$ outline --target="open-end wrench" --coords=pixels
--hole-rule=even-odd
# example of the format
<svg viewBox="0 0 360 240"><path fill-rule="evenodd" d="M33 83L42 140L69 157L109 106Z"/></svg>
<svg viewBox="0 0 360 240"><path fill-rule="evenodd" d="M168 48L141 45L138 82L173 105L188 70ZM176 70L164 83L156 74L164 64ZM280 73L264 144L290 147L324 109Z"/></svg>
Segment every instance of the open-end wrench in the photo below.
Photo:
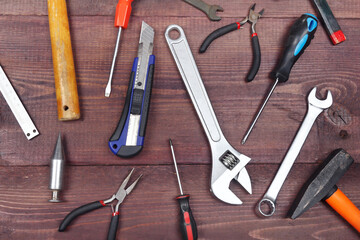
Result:
<svg viewBox="0 0 360 240"><path fill-rule="evenodd" d="M276 199L280 191L282 186L286 179L310 131L315 121L319 114L323 112L323 110L328 109L332 105L333 101L332 95L330 91L327 92L327 96L325 100L321 100L316 97L316 87L314 87L310 93L308 97L308 110L304 120L293 141L277 173L270 186L265 194L263 198L258 204L258 209L259 213L266 217L269 217L273 215L275 211L275 205ZM267 214L262 210L262 205L267 204L270 210Z"/></svg>
<svg viewBox="0 0 360 240"><path fill-rule="evenodd" d="M212 5L208 4L201 0L182 0L185 2L189 4L202 11L207 15L210 20L215 21L220 21L221 19L222 18L216 15L217 11L223 12L223 8L221 6L217 5Z"/></svg>
<svg viewBox="0 0 360 240"><path fill-rule="evenodd" d="M228 142L223 135L204 86L196 64L189 46L183 29L177 25L171 25L166 29L165 36L171 52L181 75L184 83L201 122L210 144L212 155L212 166L211 189L212 193L218 198L223 201L230 204L242 204L242 202L229 188L230 183L234 177L251 195L251 183L250 178L244 166L252 159L236 151ZM173 39L168 35L173 30L179 32L179 38Z"/></svg>

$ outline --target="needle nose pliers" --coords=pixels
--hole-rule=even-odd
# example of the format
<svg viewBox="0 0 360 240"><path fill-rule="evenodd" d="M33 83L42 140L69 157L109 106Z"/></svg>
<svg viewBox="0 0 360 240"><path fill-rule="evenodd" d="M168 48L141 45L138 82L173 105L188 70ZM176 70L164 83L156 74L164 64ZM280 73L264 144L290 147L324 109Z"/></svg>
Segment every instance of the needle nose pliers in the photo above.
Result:
<svg viewBox="0 0 360 240"><path fill-rule="evenodd" d="M241 28L244 24L248 22L252 24L251 29L252 36L253 59L253 63L251 68L246 78L247 82L252 81L255 77L259 69L261 60L261 54L259 42L257 34L255 30L255 26L258 19L264 14L264 8L258 13L254 12L256 4L253 4L249 11L249 15L247 16L240 22L233 23L220 28L216 30L209 34L202 44L199 51L200 53L204 53L213 41L218 38L228 33Z"/></svg>
<svg viewBox="0 0 360 240"><path fill-rule="evenodd" d="M113 210L111 222L109 228L107 240L116 240L116 234L118 225L119 217L119 207L127 195L129 195L141 177L141 174L129 187L125 189L126 186L134 170L133 168L126 178L125 178L117 192L108 199L94 202L84 205L75 209L66 216L63 220L59 227L59 232L63 232L72 221L79 216L91 211L105 206L115 200L119 200L118 201L115 208L115 212Z"/></svg>

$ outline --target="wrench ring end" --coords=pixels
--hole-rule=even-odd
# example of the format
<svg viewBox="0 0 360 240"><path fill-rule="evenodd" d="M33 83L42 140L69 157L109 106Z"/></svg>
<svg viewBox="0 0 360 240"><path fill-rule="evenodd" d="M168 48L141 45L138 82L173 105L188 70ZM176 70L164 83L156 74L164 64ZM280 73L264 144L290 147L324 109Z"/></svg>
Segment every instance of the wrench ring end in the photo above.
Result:
<svg viewBox="0 0 360 240"><path fill-rule="evenodd" d="M265 217L269 217L273 215L274 214L276 209L275 204L275 202L269 199L265 198L263 198L258 204L257 209L260 214ZM265 204L269 206L270 210L268 213L263 212L262 209L261 210L263 204Z"/></svg>

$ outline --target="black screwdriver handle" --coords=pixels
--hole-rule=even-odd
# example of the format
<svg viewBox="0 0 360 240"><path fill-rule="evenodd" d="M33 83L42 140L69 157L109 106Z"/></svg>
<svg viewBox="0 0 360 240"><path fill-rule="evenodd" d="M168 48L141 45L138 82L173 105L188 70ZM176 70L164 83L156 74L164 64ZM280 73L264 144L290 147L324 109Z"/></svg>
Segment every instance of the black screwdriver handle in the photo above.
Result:
<svg viewBox="0 0 360 240"><path fill-rule="evenodd" d="M252 66L247 76L246 80L247 82L251 82L255 77L259 69L261 61L261 54L259 41L258 37L256 33L254 33L253 32L251 42L252 40L253 57L253 61Z"/></svg>
<svg viewBox="0 0 360 240"><path fill-rule="evenodd" d="M304 52L304 51L309 45L314 36L317 29L318 24L318 20L314 15L310 14L303 14L300 18L295 21L290 30L283 54L280 61L275 70L271 73L272 77L279 80L279 82L286 82L288 79L292 68L295 63Z"/></svg>
<svg viewBox="0 0 360 240"><path fill-rule="evenodd" d="M209 34L203 42L199 50L199 53L204 53L213 41L218 38L226 34L235 30L240 29L240 23L236 22L238 23L233 23L220 28L216 30Z"/></svg>
<svg viewBox="0 0 360 240"><path fill-rule="evenodd" d="M107 240L114 240L116 239L116 235L119 221L119 212L114 212L112 218L111 217L111 222L109 227Z"/></svg>
<svg viewBox="0 0 360 240"><path fill-rule="evenodd" d="M58 231L61 232L65 231L67 227L73 220L79 216L96 209L106 206L106 204L102 201L96 201L82 206L77 208L72 211L64 218L59 227Z"/></svg>
<svg viewBox="0 0 360 240"><path fill-rule="evenodd" d="M183 237L184 240L196 240L198 237L197 228L196 223L194 218L190 207L189 202L190 195L184 194L186 195L181 195L176 198L179 203L180 209L180 227Z"/></svg>

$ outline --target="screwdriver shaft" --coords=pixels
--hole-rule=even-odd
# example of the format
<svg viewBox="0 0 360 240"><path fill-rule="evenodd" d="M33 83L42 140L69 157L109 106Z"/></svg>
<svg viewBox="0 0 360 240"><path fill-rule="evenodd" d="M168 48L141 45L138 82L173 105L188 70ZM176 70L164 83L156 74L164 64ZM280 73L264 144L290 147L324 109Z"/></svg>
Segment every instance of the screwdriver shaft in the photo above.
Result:
<svg viewBox="0 0 360 240"><path fill-rule="evenodd" d="M279 81L277 78L273 85L267 96L252 123L245 135L242 141L242 144L246 144L245 143L249 136L257 121L266 105L271 96L277 85Z"/></svg>
<svg viewBox="0 0 360 240"><path fill-rule="evenodd" d="M111 86L113 74L115 66L117 56L118 52L119 45L121 34L122 27L119 27L119 29L116 42L113 58L111 67L110 72L109 78L105 91L105 97L109 97L111 92Z"/></svg>
<svg viewBox="0 0 360 240"><path fill-rule="evenodd" d="M173 158L175 168L177 176L177 178L180 190L181 195L183 195L183 192L180 179L177 166L175 155L174 150L171 139L169 139L170 146L172 154L172 158Z"/></svg>

